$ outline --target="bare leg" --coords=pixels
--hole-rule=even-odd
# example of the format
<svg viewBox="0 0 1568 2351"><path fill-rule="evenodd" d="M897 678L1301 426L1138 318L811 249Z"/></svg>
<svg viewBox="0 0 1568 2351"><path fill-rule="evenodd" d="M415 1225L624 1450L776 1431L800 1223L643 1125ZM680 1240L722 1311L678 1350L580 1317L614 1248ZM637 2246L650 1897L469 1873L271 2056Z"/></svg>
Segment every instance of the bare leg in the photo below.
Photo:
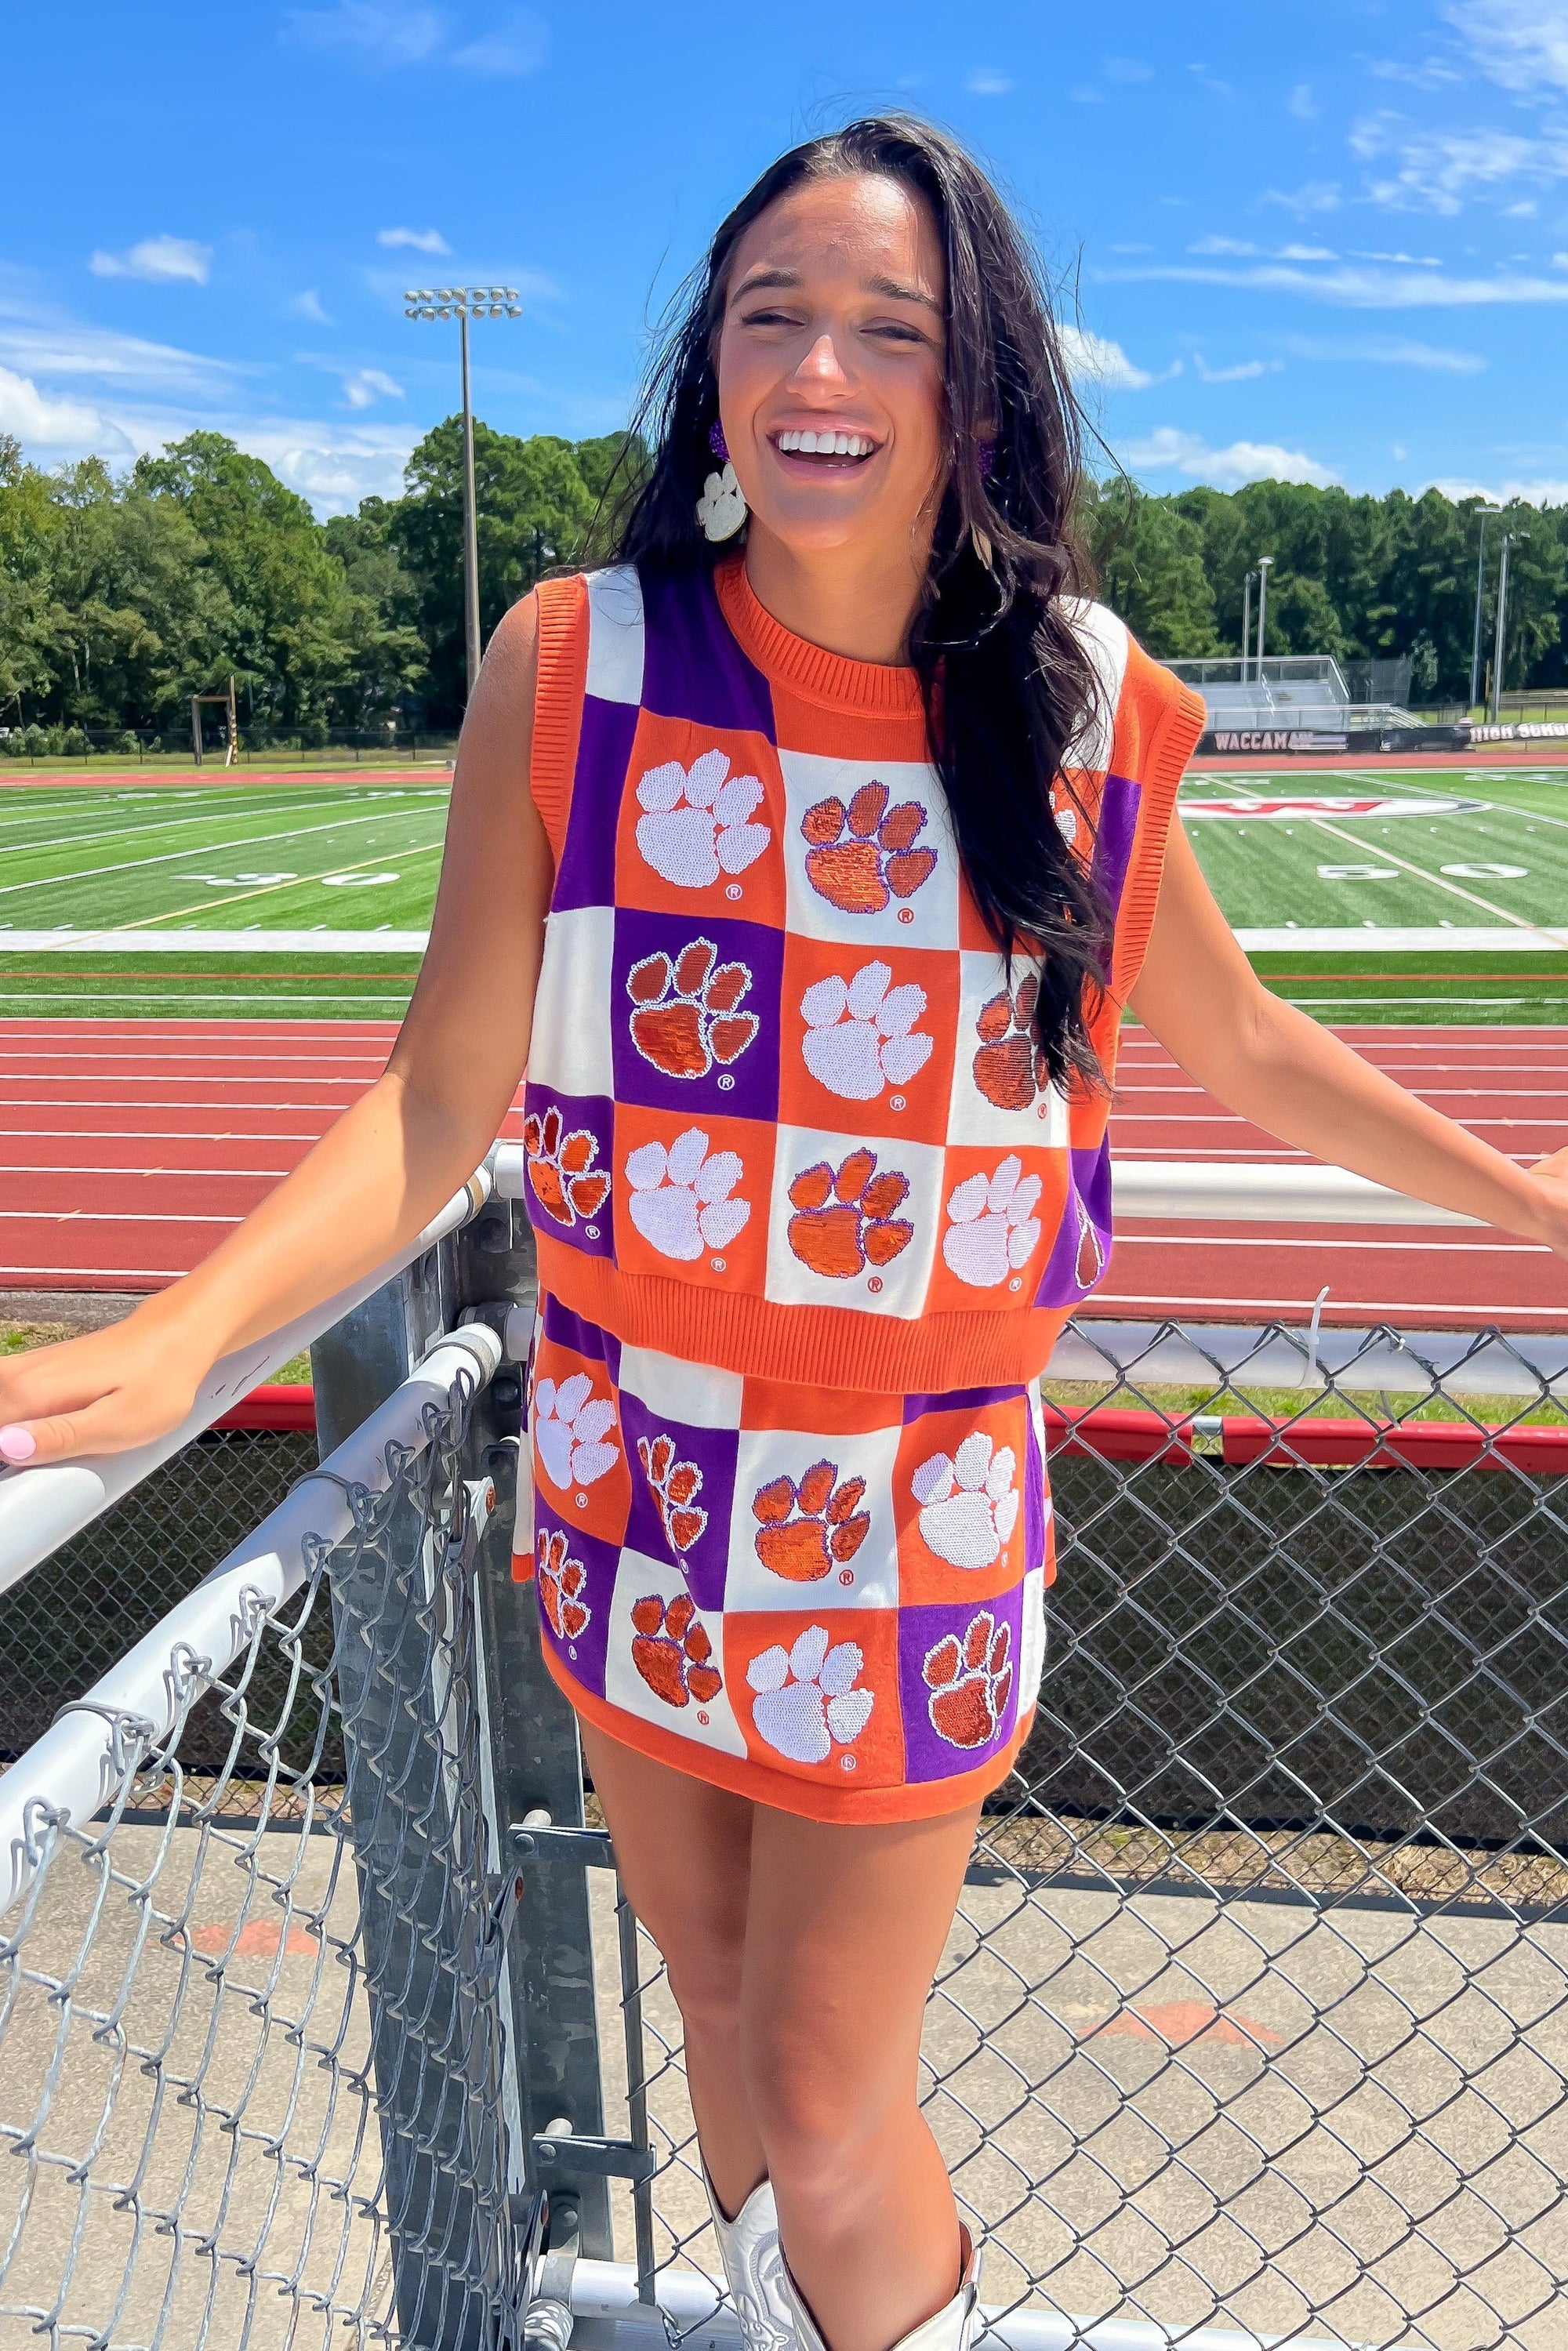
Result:
<svg viewBox="0 0 1568 2351"><path fill-rule="evenodd" d="M767 2163L741 2083L739 2018L754 1804L645 1757L582 1722L580 1737L612 1833L622 1881L636 1915L659 1945L685 2026L686 2075L704 2158L724 2213L732 2218L767 2172Z"/></svg>
<svg viewBox="0 0 1568 2351"><path fill-rule="evenodd" d="M945 2164L917 2105L917 2055L926 1998L956 1906L978 1816L978 1805L931 1821L865 1828L827 1826L767 1807L755 1808L740 2018L742 2074L779 2207L781 2237L791 2273L832 2351L884 2351L950 2301L959 2283L960 2249L955 2201Z"/></svg>

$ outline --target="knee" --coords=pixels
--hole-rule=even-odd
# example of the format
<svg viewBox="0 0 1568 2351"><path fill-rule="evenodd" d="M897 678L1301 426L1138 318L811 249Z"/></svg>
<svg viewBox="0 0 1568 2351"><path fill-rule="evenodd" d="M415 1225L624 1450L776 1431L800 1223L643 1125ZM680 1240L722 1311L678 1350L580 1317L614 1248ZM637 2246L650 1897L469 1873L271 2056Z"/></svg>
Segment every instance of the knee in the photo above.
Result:
<svg viewBox="0 0 1568 2351"><path fill-rule="evenodd" d="M725 1922L715 1922L708 1931L684 1932L675 1948L664 1954L669 1985L689 2039L735 2041L738 2038L740 1982L743 1940L739 1931L727 1931Z"/></svg>
<svg viewBox="0 0 1568 2351"><path fill-rule="evenodd" d="M839 2047L827 2047L810 2027L773 2020L759 2026L748 2019L741 2042L742 2072L751 2112L767 2155L769 2175L798 2212L804 2206L844 2212L871 2189L875 2144L903 2100L898 2087ZM904 2094L913 2110L915 2096L913 2078Z"/></svg>

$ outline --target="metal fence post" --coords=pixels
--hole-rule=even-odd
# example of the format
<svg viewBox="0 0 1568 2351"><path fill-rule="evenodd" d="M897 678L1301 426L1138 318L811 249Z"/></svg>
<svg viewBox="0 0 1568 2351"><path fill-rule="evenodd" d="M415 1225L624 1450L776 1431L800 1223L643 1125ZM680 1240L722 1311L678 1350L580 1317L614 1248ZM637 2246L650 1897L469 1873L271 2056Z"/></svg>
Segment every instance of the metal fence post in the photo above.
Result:
<svg viewBox="0 0 1568 2351"><path fill-rule="evenodd" d="M568 2123L571 2137L597 2140L603 2131L602 2099L587 1875L580 1854L544 1856L538 1839L518 1864L517 1912L505 1960L512 2048L516 2052L514 2192L547 2186L554 2207L576 2208L580 2252L591 2259L613 2258L608 2178L585 2146L579 2162L559 2158L540 2174L534 2142L544 2137L565 2154L571 2141L551 2126ZM584 1821L581 1759L574 1713L545 1667L533 1593L512 1579L512 1541L519 1484L529 1492L517 1461L524 1364L506 1367L477 1401L470 1430L471 1476L484 1470L496 1483L497 1502L479 1546L478 1598L489 1763L497 1815L503 1831L545 1813L557 1828L580 1828ZM505 1303L531 1311L538 1292L532 1235L521 1205L493 1198L455 1249L458 1307Z"/></svg>
<svg viewBox="0 0 1568 2351"><path fill-rule="evenodd" d="M389 1530L384 1547L346 1548L331 1563L334 1650L348 1783L346 1814L358 1877L371 2047L385 2175L383 2193L401 2341L422 2351L485 2351L506 2336L514 2300L504 2124L488 2106L500 2076L497 1907L484 1876L483 1824L454 1764L455 1732L470 1716L477 1693L449 1685L446 1671L476 1646L469 1614L476 1529L460 1516L459 1555L434 1559L413 1508L405 1528ZM324 1456L402 1382L432 1339L452 1321L453 1247L446 1242L369 1300L312 1347L318 1426Z"/></svg>

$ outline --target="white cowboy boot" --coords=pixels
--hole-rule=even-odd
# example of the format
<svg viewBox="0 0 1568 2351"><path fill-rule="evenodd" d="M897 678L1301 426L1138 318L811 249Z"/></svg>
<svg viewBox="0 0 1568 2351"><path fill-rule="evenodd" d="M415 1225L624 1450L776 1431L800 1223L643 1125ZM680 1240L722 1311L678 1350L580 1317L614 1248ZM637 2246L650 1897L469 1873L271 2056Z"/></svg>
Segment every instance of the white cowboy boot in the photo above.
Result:
<svg viewBox="0 0 1568 2351"><path fill-rule="evenodd" d="M976 2328L983 2249L976 2244L968 2230L959 2225L964 2264L958 2290L952 2301L894 2345L894 2351L968 2351ZM827 2351L827 2347L786 2266L783 2270L784 2287L792 2311L799 2351Z"/></svg>
<svg viewBox="0 0 1568 2351"><path fill-rule="evenodd" d="M705 2168L704 2175L725 2274L738 2320L746 2351L797 2351L797 2341L785 2276L774 2195L770 2182L765 2179L752 2191L734 2220L726 2220Z"/></svg>

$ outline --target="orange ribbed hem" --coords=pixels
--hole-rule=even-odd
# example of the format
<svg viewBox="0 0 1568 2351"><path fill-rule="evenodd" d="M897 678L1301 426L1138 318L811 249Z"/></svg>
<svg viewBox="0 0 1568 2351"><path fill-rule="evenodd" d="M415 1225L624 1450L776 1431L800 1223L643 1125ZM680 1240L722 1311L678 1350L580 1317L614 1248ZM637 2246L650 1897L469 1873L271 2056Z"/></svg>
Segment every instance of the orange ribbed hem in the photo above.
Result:
<svg viewBox="0 0 1568 2351"><path fill-rule="evenodd" d="M589 633L586 582L580 574L568 579L541 581L536 590L538 611L537 673L529 778L532 795L559 867L563 850L580 737L582 705L586 685Z"/></svg>
<svg viewBox="0 0 1568 2351"><path fill-rule="evenodd" d="M715 567L715 590L730 630L754 665L772 681L787 684L799 696L838 711L925 718L919 675L911 665L872 664L836 654L792 633L758 601L747 578L743 556L735 556Z"/></svg>
<svg viewBox="0 0 1568 2351"><path fill-rule="evenodd" d="M546 1641L540 1644L548 1669L581 1719L626 1749L694 1778L771 1808L832 1825L877 1825L931 1818L961 1811L993 1791L1011 1771L1034 1719L1033 1708L1021 1719L1007 1747L973 1770L942 1781L904 1784L896 1788L851 1792L801 1780L747 1759L733 1757L662 1729L591 1694L574 1680Z"/></svg>
<svg viewBox="0 0 1568 2351"><path fill-rule="evenodd" d="M674 1279L619 1271L611 1262L573 1249L536 1229L540 1286L563 1305L628 1343L759 1378L884 1395L940 1394L970 1387L1026 1384L1042 1371L1071 1310L1066 1306L1003 1314L946 1313L905 1322L830 1307L779 1303L751 1295L710 1290Z"/></svg>

